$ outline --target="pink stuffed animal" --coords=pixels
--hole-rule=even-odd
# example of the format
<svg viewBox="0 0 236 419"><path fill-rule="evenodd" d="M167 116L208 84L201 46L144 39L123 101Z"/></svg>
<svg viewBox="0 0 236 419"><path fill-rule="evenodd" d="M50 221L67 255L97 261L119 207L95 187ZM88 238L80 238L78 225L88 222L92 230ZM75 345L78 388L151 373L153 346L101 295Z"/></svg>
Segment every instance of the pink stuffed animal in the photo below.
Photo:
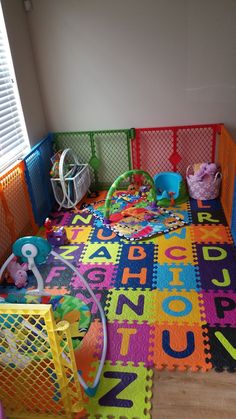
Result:
<svg viewBox="0 0 236 419"><path fill-rule="evenodd" d="M28 270L28 265L27 263L19 264L17 261L17 257L15 256L10 262L7 267L7 276L10 276L12 279L16 287L19 288L25 287L27 283L27 279L28 279L26 271Z"/></svg>
<svg viewBox="0 0 236 419"><path fill-rule="evenodd" d="M203 163L195 166L199 169L198 170L194 170L194 175L191 177L198 181L202 181L205 177L214 177L217 172L218 169L216 164L214 163Z"/></svg>

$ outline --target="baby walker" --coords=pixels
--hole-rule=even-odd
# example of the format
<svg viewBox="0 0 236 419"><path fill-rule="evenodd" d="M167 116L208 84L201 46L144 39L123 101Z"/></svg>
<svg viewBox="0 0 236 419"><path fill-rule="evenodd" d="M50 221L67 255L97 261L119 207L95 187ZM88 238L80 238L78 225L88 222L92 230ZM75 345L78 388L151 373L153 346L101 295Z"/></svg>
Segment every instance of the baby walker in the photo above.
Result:
<svg viewBox="0 0 236 419"><path fill-rule="evenodd" d="M44 263L49 255L51 255L58 259L64 264L68 266L81 280L97 306L101 317L103 332L103 345L101 357L98 369L93 384L89 386L84 380L80 373L78 371L78 378L79 382L89 396L95 396L100 379L105 360L107 348L107 339L106 320L103 309L100 303L97 299L94 293L85 279L80 273L77 268L54 251L48 241L40 237L32 236L20 238L13 244L13 252L3 264L0 270L0 279L7 266L12 260L13 258L18 257L24 262L28 263L28 269L32 271L37 281L37 289L26 291L25 295L34 296L48 296L49 294L44 291L43 279L36 265ZM83 304L83 311L86 305L77 298L68 296L65 296L78 301L78 311ZM4 302L4 299L1 300L0 302ZM16 295L24 295L19 293Z"/></svg>

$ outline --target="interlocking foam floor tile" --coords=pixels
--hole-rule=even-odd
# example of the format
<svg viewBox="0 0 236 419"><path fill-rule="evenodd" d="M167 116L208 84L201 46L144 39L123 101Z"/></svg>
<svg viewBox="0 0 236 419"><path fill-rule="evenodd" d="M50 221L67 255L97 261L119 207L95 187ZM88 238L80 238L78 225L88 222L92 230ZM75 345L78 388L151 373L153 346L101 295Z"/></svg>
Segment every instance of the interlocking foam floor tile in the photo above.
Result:
<svg viewBox="0 0 236 419"><path fill-rule="evenodd" d="M145 367L141 363L137 366L133 366L131 362L124 366L118 362L114 365L111 365L109 361L106 361L100 384L96 396L89 399L88 405L86 408L89 414L89 418L96 418L98 414L102 418L107 418L110 414L114 419L118 419L121 417L146 419L151 418L150 412L151 406L150 400L152 395L152 378L153 372Z"/></svg>

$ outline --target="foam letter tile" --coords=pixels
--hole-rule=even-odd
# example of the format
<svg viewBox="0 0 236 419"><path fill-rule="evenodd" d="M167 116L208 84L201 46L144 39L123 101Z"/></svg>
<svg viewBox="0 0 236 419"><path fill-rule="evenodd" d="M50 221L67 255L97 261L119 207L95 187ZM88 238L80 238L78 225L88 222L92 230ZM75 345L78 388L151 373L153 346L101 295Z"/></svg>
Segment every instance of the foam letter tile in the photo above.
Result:
<svg viewBox="0 0 236 419"><path fill-rule="evenodd" d="M89 243L89 245L86 245L84 249L83 254L81 258L82 263L86 264L87 263L108 263L115 264L119 262L120 257L121 245L118 243Z"/></svg>
<svg viewBox="0 0 236 419"><path fill-rule="evenodd" d="M150 323L154 320L153 313L153 292L149 289L144 290L136 289L138 290L128 289L123 290L112 289L109 293L107 298L105 310L107 317L108 321L112 321L116 320L121 321L127 320L130 324L136 321L140 323L147 321Z"/></svg>
<svg viewBox="0 0 236 419"><path fill-rule="evenodd" d="M236 326L236 293L232 291L216 291L218 292L210 291L207 292L203 291L201 292L202 298L202 311L204 308L204 316L205 320L210 326L219 325L223 326L225 325L229 325Z"/></svg>
<svg viewBox="0 0 236 419"><path fill-rule="evenodd" d="M152 290L153 298L153 315L155 319L155 322L162 323L166 322L170 324L174 324L176 323L181 324L185 323L192 324L196 323L200 325L203 323L202 318L202 308L200 307L201 299L199 303L200 296L197 292L193 291L189 292L183 291L182 292L174 291L170 292L166 291L162 291Z"/></svg>
<svg viewBox="0 0 236 419"><path fill-rule="evenodd" d="M152 281L153 279L152 287L162 291L163 290L167 289L171 291L177 290L178 291L187 291L194 290L196 291L200 289L201 283L200 284L199 270L198 266L190 264L186 265L182 264L174 265L176 264L154 264L154 271Z"/></svg>
<svg viewBox="0 0 236 419"><path fill-rule="evenodd" d="M190 226L190 230L193 242L197 243L214 244L220 243L223 244L225 243L232 244L233 242L229 227L227 226L216 224L218 225L194 225Z"/></svg>
<svg viewBox="0 0 236 419"><path fill-rule="evenodd" d="M117 266L112 264L87 264L85 265L81 264L77 266L80 273L85 279L92 289L109 289L114 287L114 279L116 275ZM78 276L74 273L71 280L71 287L75 290L81 289L86 289L84 284Z"/></svg>
<svg viewBox="0 0 236 419"><path fill-rule="evenodd" d="M236 327L223 327L219 326L213 327L208 325L205 329L204 327L205 336L209 338L209 342L210 350L208 351L210 355L210 362L215 370L220 372L226 370L230 372L236 372Z"/></svg>
<svg viewBox="0 0 236 419"><path fill-rule="evenodd" d="M210 356L204 352L209 349L209 345L206 343L201 326L197 325L190 325L170 324L166 323L164 324L155 324L154 326L152 339L150 340L150 344L152 344L153 353L150 358L154 363L157 369L162 369L166 367L168 370L172 370L176 369L184 371L188 369L195 371L201 370L205 371L211 368L211 366L207 360Z"/></svg>
<svg viewBox="0 0 236 419"><path fill-rule="evenodd" d="M144 366L151 366L151 362L148 359L150 352L150 338L153 327L146 323L140 324L136 322L131 323L130 325L127 321L121 322L114 321L113 323L109 322L107 323L108 339L109 344L108 347L106 359L112 362L110 363L114 365L117 361L121 361L125 366L130 360L134 365L138 366L139 362L143 362Z"/></svg>
<svg viewBox="0 0 236 419"><path fill-rule="evenodd" d="M133 418L138 418L147 419L151 417L149 412L151 408L151 400L152 393L151 389L152 385L152 378L153 372L144 367L141 362L137 368L130 363L124 366L120 365L117 361L116 365L111 365L110 362L106 362L98 389L97 394L89 399L87 410L89 414L89 418L97 418L98 415L105 418L110 415L115 419L119 419L120 417Z"/></svg>
<svg viewBox="0 0 236 419"><path fill-rule="evenodd" d="M173 264L196 264L195 252L191 240L189 227L185 227L180 230L177 230L173 232L163 235L159 237L158 250L158 263L162 264L166 263Z"/></svg>
<svg viewBox="0 0 236 419"><path fill-rule="evenodd" d="M66 227L66 231L68 239L71 244L76 243L87 243L91 234L92 234L93 229L92 226L69 226L71 227Z"/></svg>

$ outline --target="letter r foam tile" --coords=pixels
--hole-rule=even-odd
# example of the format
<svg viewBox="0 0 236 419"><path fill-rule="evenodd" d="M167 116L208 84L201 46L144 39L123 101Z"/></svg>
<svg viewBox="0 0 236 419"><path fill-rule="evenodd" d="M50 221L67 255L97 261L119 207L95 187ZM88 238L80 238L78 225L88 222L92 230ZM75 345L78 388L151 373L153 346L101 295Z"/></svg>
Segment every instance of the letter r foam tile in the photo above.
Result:
<svg viewBox="0 0 236 419"><path fill-rule="evenodd" d="M195 324L191 325L170 324L166 323L164 324L154 324L153 335L150 343L152 346L153 353L150 358L153 362L157 369L180 370L184 371L188 369L194 371L201 370L206 371L212 368L209 362L210 355L206 355L206 350L209 350L209 346L203 334L201 326Z"/></svg>
<svg viewBox="0 0 236 419"><path fill-rule="evenodd" d="M152 380L153 372L144 367L142 363L137 366L133 366L131 362L124 366L118 362L114 365L111 365L110 362L106 361L97 393L94 397L89 398L87 409L90 418L106 418L111 415L114 419L119 419L120 417L150 419L151 402L152 392Z"/></svg>

